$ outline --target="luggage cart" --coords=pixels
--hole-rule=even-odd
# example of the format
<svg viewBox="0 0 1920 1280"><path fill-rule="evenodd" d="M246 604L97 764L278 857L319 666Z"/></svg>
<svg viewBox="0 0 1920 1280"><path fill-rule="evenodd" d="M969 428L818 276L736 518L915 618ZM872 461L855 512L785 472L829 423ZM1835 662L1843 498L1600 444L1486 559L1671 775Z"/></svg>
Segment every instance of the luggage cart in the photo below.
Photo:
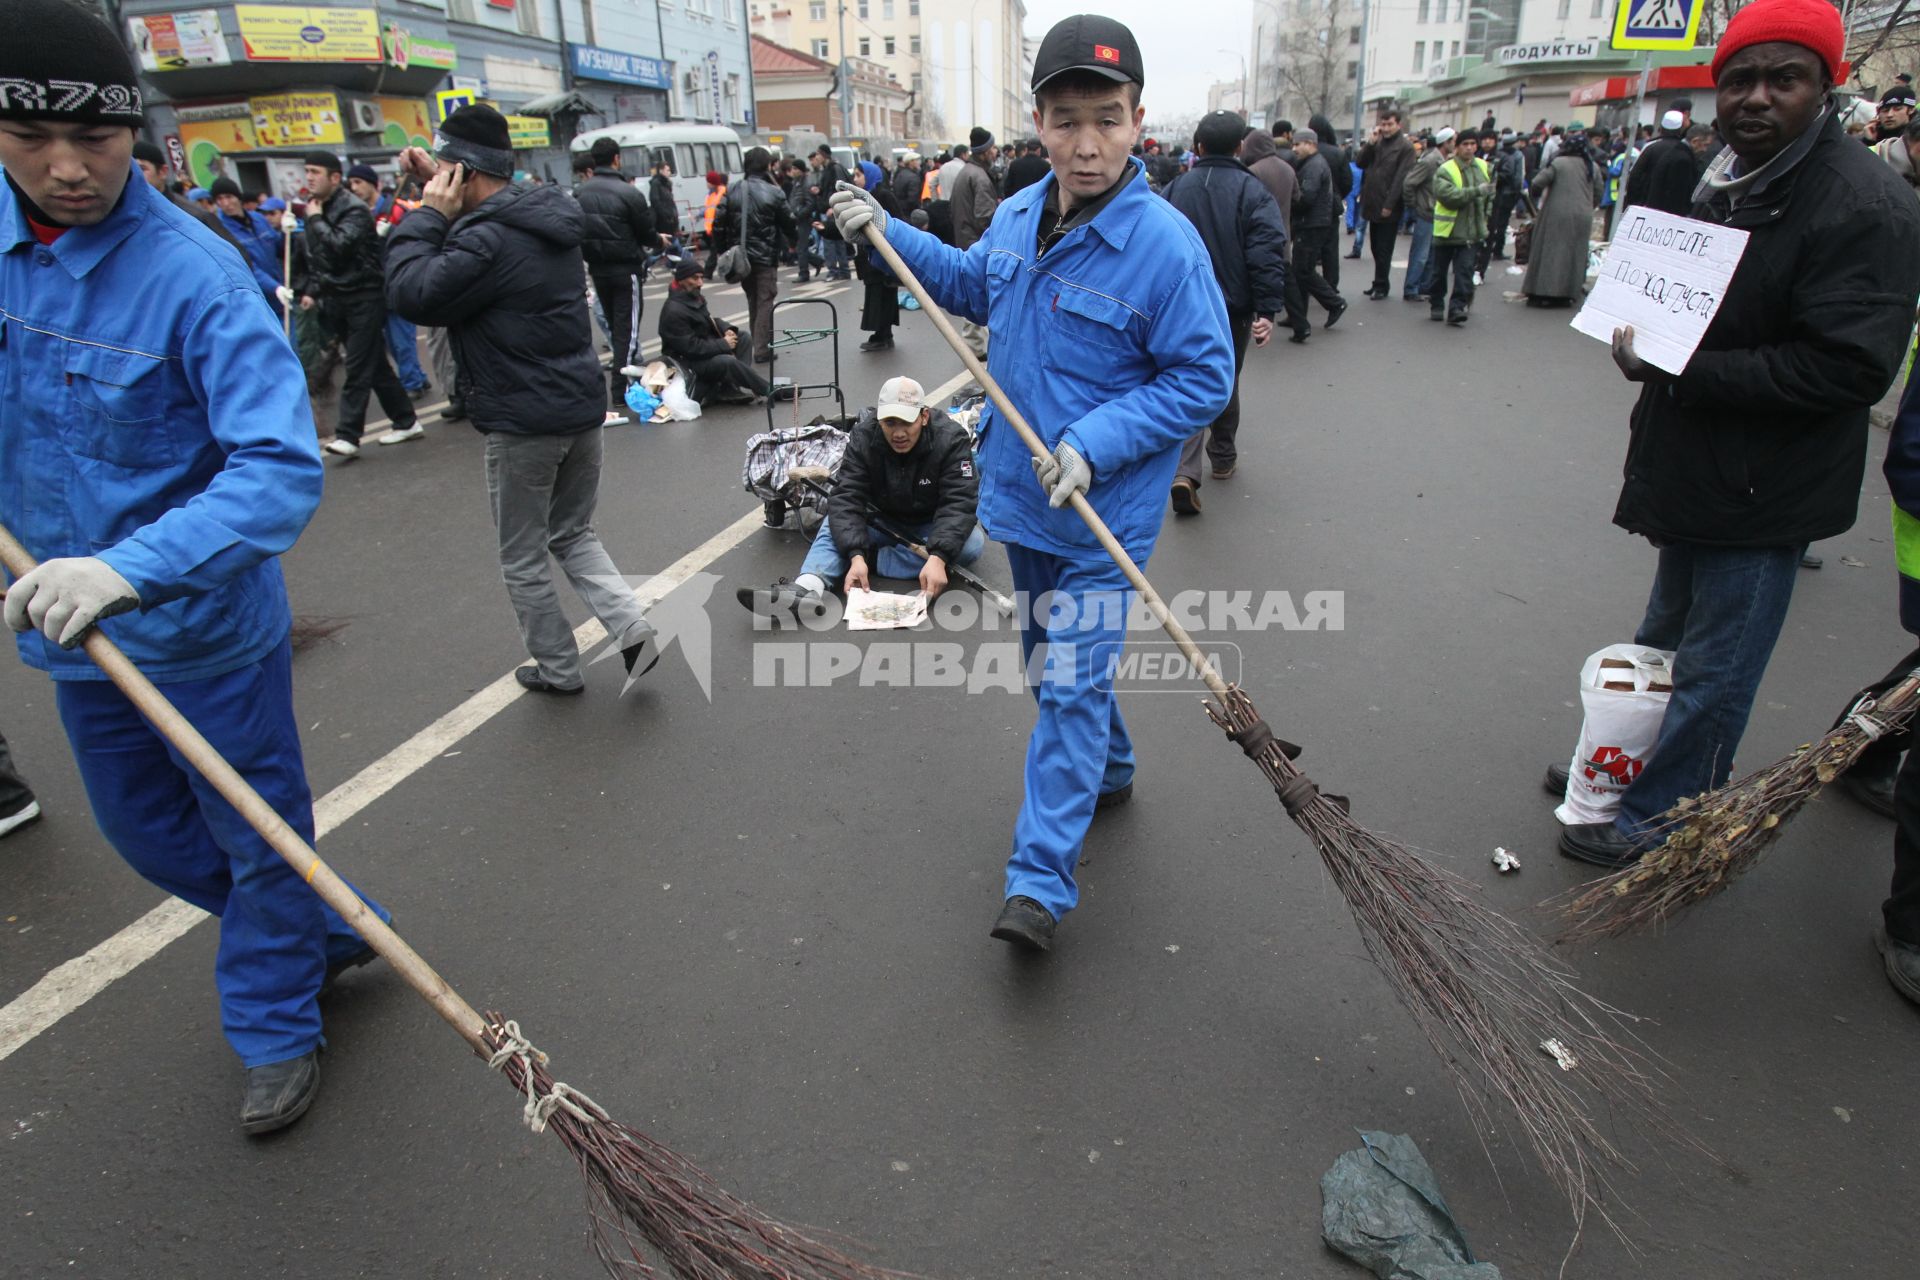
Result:
<svg viewBox="0 0 1920 1280"><path fill-rule="evenodd" d="M801 405L807 399L833 399L839 408L835 420L844 423L847 418L845 398L840 383L841 371L837 307L825 297L780 299L774 303L770 318L774 336L769 345L768 379L776 387L782 385L776 376L779 357L783 350L823 341L830 341L832 346L832 376L829 382L819 383L790 382L793 392L791 400L779 401L792 406L791 425L799 425L804 415ZM824 306L829 312L829 326L824 328L780 328L779 317L782 307ZM769 431L775 428L775 398L768 396L766 406Z"/></svg>

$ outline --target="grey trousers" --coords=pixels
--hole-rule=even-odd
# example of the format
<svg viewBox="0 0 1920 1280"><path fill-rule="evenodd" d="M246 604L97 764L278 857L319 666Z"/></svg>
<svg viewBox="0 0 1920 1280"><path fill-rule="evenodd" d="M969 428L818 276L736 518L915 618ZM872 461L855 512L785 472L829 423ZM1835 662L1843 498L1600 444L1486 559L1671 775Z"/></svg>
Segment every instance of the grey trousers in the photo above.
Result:
<svg viewBox="0 0 1920 1280"><path fill-rule="evenodd" d="M0 818L10 817L32 803L35 797L25 781L16 770L4 735L0 733Z"/></svg>
<svg viewBox="0 0 1920 1280"><path fill-rule="evenodd" d="M566 435L525 435L503 432L486 432L485 462L488 491L498 537L502 574L527 650L546 682L565 689L583 685L578 648L554 587L548 556L557 561L574 589L620 646L634 643L651 630L630 588L602 545L592 525L602 464L602 428Z"/></svg>
<svg viewBox="0 0 1920 1280"><path fill-rule="evenodd" d="M431 377L453 402L459 402L459 393L457 385L457 370L449 331L441 327L433 327L425 330Z"/></svg>

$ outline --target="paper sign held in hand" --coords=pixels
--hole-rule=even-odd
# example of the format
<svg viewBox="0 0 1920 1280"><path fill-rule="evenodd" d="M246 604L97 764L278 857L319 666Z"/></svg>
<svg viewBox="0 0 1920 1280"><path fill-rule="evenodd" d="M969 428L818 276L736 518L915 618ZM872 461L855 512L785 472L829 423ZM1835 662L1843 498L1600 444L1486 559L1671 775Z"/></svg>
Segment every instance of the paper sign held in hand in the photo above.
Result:
<svg viewBox="0 0 1920 1280"><path fill-rule="evenodd" d="M1719 308L1749 239L1747 231L1679 216L1648 207L1631 206L1624 210L1605 255L1596 285L1571 323L1575 329L1608 343L1618 327L1633 326L1633 348L1640 358L1672 375L1682 373Z"/></svg>

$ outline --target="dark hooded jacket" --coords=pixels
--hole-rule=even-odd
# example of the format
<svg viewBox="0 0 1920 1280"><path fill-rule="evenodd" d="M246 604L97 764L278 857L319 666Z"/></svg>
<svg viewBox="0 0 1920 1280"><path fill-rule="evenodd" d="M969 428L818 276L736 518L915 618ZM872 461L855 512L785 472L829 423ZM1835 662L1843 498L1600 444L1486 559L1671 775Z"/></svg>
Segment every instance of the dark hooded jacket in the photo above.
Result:
<svg viewBox="0 0 1920 1280"><path fill-rule="evenodd" d="M1701 174L1696 156L1682 134L1668 132L1647 146L1633 163L1626 186L1626 204L1655 208L1680 216L1686 216L1692 207L1692 194Z"/></svg>
<svg viewBox="0 0 1920 1280"><path fill-rule="evenodd" d="M587 309L581 243L585 218L577 202L562 187L506 187L454 221L424 205L399 224L388 239L388 306L413 323L448 328L459 368L459 391L473 425L480 430L528 434L573 434L601 425L606 407L605 378L593 348Z"/></svg>
<svg viewBox="0 0 1920 1280"><path fill-rule="evenodd" d="M798 228L786 194L766 173L753 173L728 189L714 216L715 241L722 250L739 242L744 222L746 256L753 267L770 267L776 265L782 253L798 239Z"/></svg>
<svg viewBox="0 0 1920 1280"><path fill-rule="evenodd" d="M310 288L316 298L366 292L382 288L382 238L377 234L371 208L342 183L323 204L308 204L304 236L308 253Z"/></svg>
<svg viewBox="0 0 1920 1280"><path fill-rule="evenodd" d="M680 233L680 221L679 212L673 189L673 180L662 173L654 173L649 181L649 203L656 233L677 237Z"/></svg>
<svg viewBox="0 0 1920 1280"><path fill-rule="evenodd" d="M1216 278L1230 312L1248 313L1270 319L1284 309L1287 234L1277 204L1265 186L1241 161L1228 156L1203 155L1191 170L1181 175L1161 194L1193 223L1208 251Z"/></svg>
<svg viewBox="0 0 1920 1280"><path fill-rule="evenodd" d="M1337 203L1343 203L1352 188L1352 158L1348 149L1338 144L1338 133L1324 114L1316 114L1310 117L1309 125L1316 133L1319 140L1319 152L1327 161L1332 189Z"/></svg>
<svg viewBox="0 0 1920 1280"><path fill-rule="evenodd" d="M1646 383L1636 404L1615 523L1660 543L1679 541L1723 547L1789 547L1838 535L1854 523L1867 453L1869 410L1890 387L1906 352L1920 286L1920 207L1909 188L1871 151L1848 138L1830 110L1811 147L1796 164L1732 207L1728 193L1709 189L1690 212L1694 219L1747 230L1749 242L1699 347L1680 376ZM1629 209L1615 235L1631 238L1633 212Z"/></svg>
<svg viewBox="0 0 1920 1280"><path fill-rule="evenodd" d="M1273 195L1278 205L1286 231L1291 237L1293 205L1298 185L1298 179L1290 160L1282 157L1275 141L1265 129L1255 129L1242 143L1240 157L1254 176L1260 180Z"/></svg>
<svg viewBox="0 0 1920 1280"><path fill-rule="evenodd" d="M676 286L670 289L661 307L659 322L662 355L685 365L717 355L731 355L735 350L726 343L724 335L730 330L738 334L738 327L718 322L712 315L703 294L695 294Z"/></svg>
<svg viewBox="0 0 1920 1280"><path fill-rule="evenodd" d="M574 192L584 217L581 251L590 270L624 274L641 269L648 254L658 243L650 201L614 169L588 177Z"/></svg>
<svg viewBox="0 0 1920 1280"><path fill-rule="evenodd" d="M879 427L875 410L865 410L853 427L828 503L827 516L835 546L846 556L863 555L871 569L875 564L875 545L867 514L873 509L896 525L932 522L924 545L950 565L956 564L976 521L978 478L968 433L942 410L930 407L928 421L913 449L904 454L895 452Z"/></svg>

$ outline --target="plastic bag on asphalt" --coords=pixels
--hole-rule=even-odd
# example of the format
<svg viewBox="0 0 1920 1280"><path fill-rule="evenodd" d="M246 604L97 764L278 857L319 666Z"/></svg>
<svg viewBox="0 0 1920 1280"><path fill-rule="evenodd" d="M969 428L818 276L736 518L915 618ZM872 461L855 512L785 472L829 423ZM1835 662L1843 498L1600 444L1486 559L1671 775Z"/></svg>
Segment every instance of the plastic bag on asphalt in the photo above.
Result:
<svg viewBox="0 0 1920 1280"><path fill-rule="evenodd" d="M630 381L626 389L625 400L628 407L635 416L636 421L644 423L652 421L657 410L661 407L662 401L650 391L639 381Z"/></svg>
<svg viewBox="0 0 1920 1280"><path fill-rule="evenodd" d="M1672 689L1674 653L1636 645L1616 643L1589 656L1582 668L1579 687L1585 716L1571 766L1567 791L1554 816L1564 824L1605 823L1614 820L1623 792L1639 776L1655 747Z"/></svg>
<svg viewBox="0 0 1920 1280"><path fill-rule="evenodd" d="M1321 1180L1324 1240L1331 1249L1369 1269L1380 1280L1502 1280L1500 1271L1494 1264L1477 1262L1438 1189L1432 1170L1410 1137L1362 1130L1363 1149L1343 1153Z"/></svg>
<svg viewBox="0 0 1920 1280"><path fill-rule="evenodd" d="M674 421L694 420L701 416L701 406L688 395L683 375L676 373L660 393L660 397Z"/></svg>

